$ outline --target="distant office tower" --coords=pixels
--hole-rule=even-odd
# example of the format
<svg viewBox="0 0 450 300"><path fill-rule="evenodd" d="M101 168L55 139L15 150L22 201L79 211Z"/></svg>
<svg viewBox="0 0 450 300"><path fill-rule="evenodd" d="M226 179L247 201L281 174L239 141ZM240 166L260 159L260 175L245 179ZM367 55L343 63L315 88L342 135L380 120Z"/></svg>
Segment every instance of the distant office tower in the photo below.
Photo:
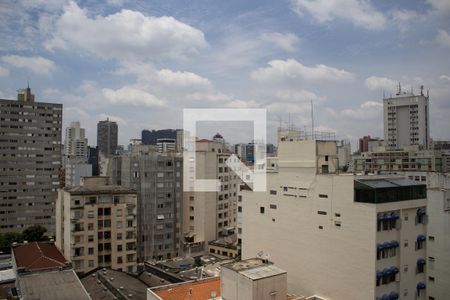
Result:
<svg viewBox="0 0 450 300"><path fill-rule="evenodd" d="M90 147L89 145L88 150L88 163L92 165L92 175L95 176L99 176L99 162L98 147Z"/></svg>
<svg viewBox="0 0 450 300"><path fill-rule="evenodd" d="M270 254L270 259L288 272L288 293L314 295L327 299L426 299L426 268L427 200L426 184L409 180L401 176L364 176L341 174L337 171L337 150L335 141L298 139L292 137L281 138L278 147L278 158L268 158L267 192L263 193L244 190L238 210L242 223L242 259L251 258L261 251Z"/></svg>
<svg viewBox="0 0 450 300"><path fill-rule="evenodd" d="M241 143L239 144L235 144L234 147L234 152L241 160L245 162L246 160L246 144Z"/></svg>
<svg viewBox="0 0 450 300"><path fill-rule="evenodd" d="M108 174L116 184L135 189L138 195L138 224L137 228L138 240L138 258L140 262L153 259L160 260L175 257L181 253L179 249L182 217L182 199L183 195L182 182L182 157L174 153L157 153L154 146L148 145L132 145L129 154L111 156L108 167Z"/></svg>
<svg viewBox="0 0 450 300"><path fill-rule="evenodd" d="M69 127L66 128L64 147L64 156L65 180L65 187L79 186L81 177L92 176L92 165L88 163L88 141L85 135L85 129L80 127L80 122L72 122Z"/></svg>
<svg viewBox="0 0 450 300"><path fill-rule="evenodd" d="M27 227L35 225L42 225L46 227L50 234L54 234L54 205L57 195L57 189L60 185L59 176L61 165L61 138L62 104L36 102L30 88L19 90L18 100L10 100L0 99L0 211L0 233L21 231Z"/></svg>
<svg viewBox="0 0 450 300"><path fill-rule="evenodd" d="M137 263L136 246L137 204L137 196L135 191L128 188L110 184L109 177L84 177L80 187L66 188L58 190L58 199L56 205L56 245L60 248L67 260L71 261L76 272L84 273L99 267L103 267L130 272L136 272Z"/></svg>
<svg viewBox="0 0 450 300"><path fill-rule="evenodd" d="M337 143L338 161L339 169L342 169L347 170L351 162L351 146L350 141L346 140L342 140Z"/></svg>
<svg viewBox="0 0 450 300"><path fill-rule="evenodd" d="M97 142L98 150L106 157L110 156L114 154L117 148L118 144L118 126L116 122L111 121L107 120L99 122L97 126Z"/></svg>
<svg viewBox="0 0 450 300"><path fill-rule="evenodd" d="M156 145L158 139L172 139L176 140L177 138L177 130L171 129L164 129L160 130L142 130L141 135L142 144L147 145Z"/></svg>
<svg viewBox="0 0 450 300"><path fill-rule="evenodd" d="M397 94L393 97L383 99L384 115L384 132L385 140L389 149L401 149L408 146L415 145L421 146L425 148L429 147L430 138L429 113L429 97L423 94L423 87L421 87L421 95L416 95L409 93L402 92L400 84L399 89Z"/></svg>
<svg viewBox="0 0 450 300"><path fill-rule="evenodd" d="M177 129L176 132L176 152L181 153L183 152L184 137L184 133L183 129Z"/></svg>
<svg viewBox="0 0 450 300"><path fill-rule="evenodd" d="M237 176L226 164L226 160L230 157L231 153L225 150L224 138L212 140L203 139L196 142L196 177L199 179L218 179L220 182L220 192L184 192L184 203L183 207L184 211L183 231L184 235L184 248L199 251L207 247L208 242L213 241L221 237L229 235L235 232L236 218L237 196L238 187L240 180Z"/></svg>

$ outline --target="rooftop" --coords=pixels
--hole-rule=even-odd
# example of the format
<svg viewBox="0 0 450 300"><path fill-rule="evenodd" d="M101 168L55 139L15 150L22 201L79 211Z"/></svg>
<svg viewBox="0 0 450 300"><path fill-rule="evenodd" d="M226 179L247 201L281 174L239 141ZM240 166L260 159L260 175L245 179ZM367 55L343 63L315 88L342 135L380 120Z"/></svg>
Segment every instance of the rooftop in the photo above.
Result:
<svg viewBox="0 0 450 300"><path fill-rule="evenodd" d="M22 244L13 246L13 252L16 263L17 268L22 268L28 272L66 267L66 260L62 254L53 243L37 242L32 243Z"/></svg>
<svg viewBox="0 0 450 300"><path fill-rule="evenodd" d="M44 272L27 274L19 277L18 282L18 287L20 287L20 291L23 298L31 300L44 299L48 300L69 299L76 299L85 300L91 299L73 270L63 270L61 271L56 271Z"/></svg>
<svg viewBox="0 0 450 300"><path fill-rule="evenodd" d="M256 280L265 278L279 275L284 274L288 273L287 272L279 268L274 265L265 265L257 267L256 267L252 269L241 271L239 273L252 280Z"/></svg>
<svg viewBox="0 0 450 300"><path fill-rule="evenodd" d="M149 287L137 278L124 272L108 269L100 269L92 273L88 274L81 279L82 283L91 296L93 300L108 299L113 299L113 295L118 298L125 299L146 300L146 290Z"/></svg>
<svg viewBox="0 0 450 300"><path fill-rule="evenodd" d="M227 268L232 270L238 272L266 265L268 264L263 260L259 258L251 258L249 259L248 259L223 265L224 268Z"/></svg>
<svg viewBox="0 0 450 300"><path fill-rule="evenodd" d="M114 185L104 185L102 186L89 187L83 186L79 186L65 189L65 192L66 191L73 195L81 195L102 194L130 194L137 193L133 190L122 186Z"/></svg>
<svg viewBox="0 0 450 300"><path fill-rule="evenodd" d="M159 297L164 300L206 300L210 299L214 297L220 297L221 293L220 286L220 277L214 277L201 280L181 283L169 285L161 287L151 289L151 291Z"/></svg>

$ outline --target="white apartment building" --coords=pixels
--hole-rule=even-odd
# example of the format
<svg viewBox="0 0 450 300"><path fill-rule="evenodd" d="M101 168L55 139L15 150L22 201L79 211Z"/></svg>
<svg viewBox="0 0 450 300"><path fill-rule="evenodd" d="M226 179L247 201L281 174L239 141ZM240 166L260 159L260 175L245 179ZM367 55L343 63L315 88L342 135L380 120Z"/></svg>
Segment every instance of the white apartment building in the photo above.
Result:
<svg viewBox="0 0 450 300"><path fill-rule="evenodd" d="M78 159L86 162L88 158L88 141L85 135L85 129L80 127L80 122L72 122L68 128L67 126L65 133L64 150L64 154L65 158L72 159Z"/></svg>
<svg viewBox="0 0 450 300"><path fill-rule="evenodd" d="M85 129L80 127L80 122L72 122L69 127L66 128L64 146L64 153L65 183L66 187L80 186L80 179L83 177L92 176L92 165L88 163L88 141L85 135Z"/></svg>
<svg viewBox="0 0 450 300"><path fill-rule="evenodd" d="M399 91L395 96L383 99L384 121L384 134L386 145L389 149L401 149L407 146L414 145L419 145L428 148L430 140L429 111L429 97L423 94L423 87L420 95L415 95L412 93L405 93L401 91L401 87L399 84Z"/></svg>
<svg viewBox="0 0 450 300"><path fill-rule="evenodd" d="M305 140L300 133L280 131L277 157L268 162L267 192L241 191L242 197L238 209L241 219L242 259L254 257L257 252L264 251L276 265L288 272L288 293L312 295L327 299L425 299L426 283L423 262L426 257L426 185L410 181L401 177L361 176L337 173L336 141Z"/></svg>
<svg viewBox="0 0 450 300"><path fill-rule="evenodd" d="M189 248L194 247L198 250L206 249L207 243L234 232L236 223L237 196L240 180L226 164L226 160L232 155L226 149L222 140L212 140L203 139L196 142L196 177L199 179L218 179L220 182L220 192L184 192L183 230L185 241L185 247Z"/></svg>
<svg viewBox="0 0 450 300"><path fill-rule="evenodd" d="M99 267L104 267L122 271L135 272L137 267L137 257L136 248L137 238L136 234L137 218L137 195L135 191L128 188L109 184L109 177L84 177L81 186L58 190L58 199L56 205L56 245L62 252L66 259L72 262L74 269L77 273L84 273Z"/></svg>

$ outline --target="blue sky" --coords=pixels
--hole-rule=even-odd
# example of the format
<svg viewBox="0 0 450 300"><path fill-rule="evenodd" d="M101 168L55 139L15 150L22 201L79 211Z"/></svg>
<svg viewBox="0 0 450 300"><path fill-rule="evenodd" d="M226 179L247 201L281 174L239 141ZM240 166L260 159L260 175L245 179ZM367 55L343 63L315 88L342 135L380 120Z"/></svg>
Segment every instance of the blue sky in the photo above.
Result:
<svg viewBox="0 0 450 300"><path fill-rule="evenodd" d="M398 81L408 90L418 91L421 84L431 91L431 133L435 139L450 139L450 0L403 1L335 0L228 1L206 0L127 1L123 0L96 1L34 0L0 1L0 98L14 98L17 89L25 86L28 79L39 101L63 102L65 108L64 125L79 120L86 129L91 144L95 144L96 122L107 117L119 122L119 141L126 145L130 138L139 137L141 129L176 128L182 126L182 108L233 107L268 108L269 140L274 140L276 126L289 120L299 128L310 127L310 100L314 102L317 129L335 131L338 138L354 140L364 135L382 136L382 95L393 92ZM243 131L221 129L225 138L235 142L243 139ZM220 130L211 126L210 131Z"/></svg>

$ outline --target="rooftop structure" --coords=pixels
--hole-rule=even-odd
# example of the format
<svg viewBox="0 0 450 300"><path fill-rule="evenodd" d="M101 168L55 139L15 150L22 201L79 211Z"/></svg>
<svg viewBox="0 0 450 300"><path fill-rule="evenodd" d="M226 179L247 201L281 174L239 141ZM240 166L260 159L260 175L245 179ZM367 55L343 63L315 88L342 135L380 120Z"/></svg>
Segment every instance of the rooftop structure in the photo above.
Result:
<svg viewBox="0 0 450 300"><path fill-rule="evenodd" d="M214 278L209 278L196 281L192 281L175 284L168 285L147 290L147 300L205 300L220 299L221 293L221 284L220 277L216 277Z"/></svg>
<svg viewBox="0 0 450 300"><path fill-rule="evenodd" d="M33 242L34 243L20 244L22 245L13 246L13 254L15 261L16 266L19 272L26 271L24 272L29 272L42 270L57 269L66 267L69 262L66 260L62 254L53 243Z"/></svg>

